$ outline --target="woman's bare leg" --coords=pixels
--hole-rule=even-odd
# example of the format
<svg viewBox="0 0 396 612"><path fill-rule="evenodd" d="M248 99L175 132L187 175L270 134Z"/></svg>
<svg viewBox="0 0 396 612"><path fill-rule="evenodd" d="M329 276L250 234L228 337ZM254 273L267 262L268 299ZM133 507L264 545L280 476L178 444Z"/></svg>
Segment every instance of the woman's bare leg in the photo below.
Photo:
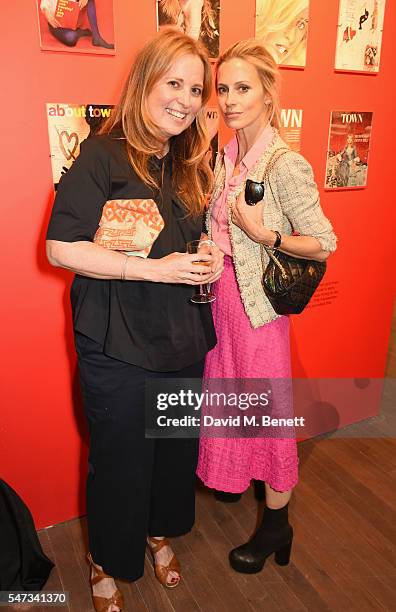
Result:
<svg viewBox="0 0 396 612"><path fill-rule="evenodd" d="M265 484L266 502L266 506L272 509L278 509L284 507L290 500L292 492L292 489L285 492L279 492L273 489L266 482Z"/></svg>

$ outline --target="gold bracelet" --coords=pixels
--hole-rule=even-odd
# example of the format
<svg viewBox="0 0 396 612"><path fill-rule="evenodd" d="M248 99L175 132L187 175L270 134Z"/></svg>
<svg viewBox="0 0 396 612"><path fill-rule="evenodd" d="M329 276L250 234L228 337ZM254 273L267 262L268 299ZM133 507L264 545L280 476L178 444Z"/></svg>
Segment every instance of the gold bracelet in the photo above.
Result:
<svg viewBox="0 0 396 612"><path fill-rule="evenodd" d="M126 253L125 255L124 253L125 257L122 268L121 275L120 279L123 281L127 280L126 279L127 265L129 257Z"/></svg>

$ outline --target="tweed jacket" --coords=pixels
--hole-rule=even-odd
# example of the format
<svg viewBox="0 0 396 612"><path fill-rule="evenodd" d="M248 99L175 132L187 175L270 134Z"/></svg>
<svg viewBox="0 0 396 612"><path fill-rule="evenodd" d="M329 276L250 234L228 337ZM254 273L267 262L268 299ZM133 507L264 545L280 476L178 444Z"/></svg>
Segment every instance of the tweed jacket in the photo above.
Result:
<svg viewBox="0 0 396 612"><path fill-rule="evenodd" d="M273 139L246 177L259 182L264 180L264 190L263 223L268 229L277 230L282 234L289 235L295 230L302 235L315 237L325 251L334 251L336 247L336 238L331 225L321 209L318 191L310 164L299 154L290 150L274 129ZM272 307L264 293L261 281L263 269L259 244L253 241L238 227L231 222L231 207L245 187L245 181L227 196L228 226L237 280L242 301L247 315L253 328L259 327L279 317ZM224 188L225 178L225 169L223 160L224 152L219 152L214 171L215 179L214 190L211 197L206 215L206 225L208 236L212 237L211 224L211 215L214 204ZM286 153L278 158L267 175L265 170L274 153L282 149L289 149ZM268 263L268 255L264 253L264 266Z"/></svg>

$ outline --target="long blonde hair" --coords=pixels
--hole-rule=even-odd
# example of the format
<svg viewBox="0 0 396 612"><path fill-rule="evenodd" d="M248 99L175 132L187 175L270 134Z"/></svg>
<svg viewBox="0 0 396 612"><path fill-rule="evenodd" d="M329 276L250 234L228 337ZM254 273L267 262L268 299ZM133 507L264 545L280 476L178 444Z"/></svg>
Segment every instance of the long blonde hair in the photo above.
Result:
<svg viewBox="0 0 396 612"><path fill-rule="evenodd" d="M288 29L297 19L300 14L309 9L309 0L256 0L256 27L255 36L265 44L268 35L277 32L281 33ZM297 46L293 50L292 57L286 57L285 64L295 61L297 65L301 65L305 64L306 48L306 43L308 31L306 27L304 33Z"/></svg>
<svg viewBox="0 0 396 612"><path fill-rule="evenodd" d="M203 0L201 27L201 34L205 34L210 38L214 38L216 34L215 13L212 7L210 0ZM166 17L169 24L175 24L179 22L180 15L183 11L181 4L179 0L158 0L162 12Z"/></svg>
<svg viewBox="0 0 396 612"><path fill-rule="evenodd" d="M268 122L274 127L279 129L280 125L280 107L279 94L280 76L278 67L273 57L261 42L255 39L246 39L238 42L234 44L221 54L216 65L216 85L219 67L224 63L232 59L241 59L246 61L253 65L256 69L264 91L264 95L269 99L268 109L270 117Z"/></svg>
<svg viewBox="0 0 396 612"><path fill-rule="evenodd" d="M185 205L188 212L193 215L199 215L204 208L207 195L212 187L212 174L206 155L210 142L206 126L204 105L209 101L212 85L211 67L205 49L201 44L182 33L173 29L165 29L148 42L138 54L133 64L123 89L120 100L99 133L108 134L114 130L121 129L126 139L128 156L132 167L141 180L152 188L159 189L159 183L149 172L149 158L159 152L162 138L161 132L148 113L146 106L147 98L154 86L169 69L176 59L188 54L199 57L203 63L204 71L202 98L202 106L191 125L179 135L170 138L169 143L173 162L172 171L173 188Z"/></svg>

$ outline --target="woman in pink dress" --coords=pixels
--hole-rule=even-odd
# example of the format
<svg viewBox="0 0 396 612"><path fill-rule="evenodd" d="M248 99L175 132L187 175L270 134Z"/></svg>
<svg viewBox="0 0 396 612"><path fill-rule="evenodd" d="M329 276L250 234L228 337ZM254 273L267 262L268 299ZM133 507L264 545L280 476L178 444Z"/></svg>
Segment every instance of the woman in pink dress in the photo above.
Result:
<svg viewBox="0 0 396 612"><path fill-rule="evenodd" d="M291 379L289 317L276 314L265 295L261 284L262 268L260 244L277 248L291 255L323 261L336 249L336 239L330 223L321 210L318 192L309 163L298 153L290 151L279 135L278 69L274 60L262 44L255 40L237 42L220 56L217 66L217 90L220 109L227 126L235 130L235 136L218 156L215 169L215 187L206 218L208 234L225 253L225 271L213 288L217 298L212 307L218 339L217 346L208 354L205 369L205 379ZM248 573L260 572L267 557L274 552L277 563L285 564L289 561L293 532L288 520L288 503L298 479L298 459L295 437L266 437L255 434L250 437L201 437L197 474L207 486L215 489L224 499L236 497L248 488L252 479L265 482L266 505L262 522L257 532L249 542L230 552L230 563L235 570ZM246 205L244 193L247 178L264 183L264 200L255 206ZM266 175L268 162L272 168Z"/></svg>

